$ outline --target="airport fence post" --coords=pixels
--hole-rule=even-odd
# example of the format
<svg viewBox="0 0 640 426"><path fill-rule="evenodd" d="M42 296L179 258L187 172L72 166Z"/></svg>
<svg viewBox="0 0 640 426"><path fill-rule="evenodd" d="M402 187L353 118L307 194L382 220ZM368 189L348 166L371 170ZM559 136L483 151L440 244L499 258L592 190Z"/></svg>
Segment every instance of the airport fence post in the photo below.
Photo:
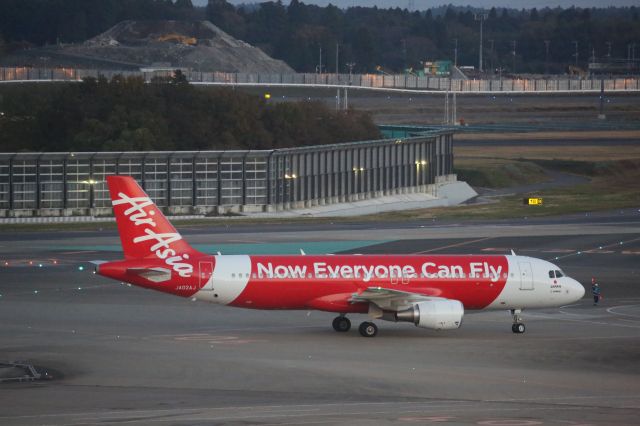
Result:
<svg viewBox="0 0 640 426"><path fill-rule="evenodd" d="M192 178L192 205L195 212L195 206L196 208L198 203L197 196L197 187L196 176L197 154L193 154L195 155L192 158L192 174L191 172Z"/></svg>
<svg viewBox="0 0 640 426"><path fill-rule="evenodd" d="M14 210L14 198L13 177L13 166L14 156L13 156L9 158L8 171L9 171L8 182L9 186L8 190L9 202L9 210Z"/></svg>
<svg viewBox="0 0 640 426"><path fill-rule="evenodd" d="M68 186L67 171L67 158L66 156L63 160L62 168L63 184L63 191L62 196L63 194L63 209L67 208L68 201L67 184Z"/></svg>
<svg viewBox="0 0 640 426"><path fill-rule="evenodd" d="M217 201L216 201L218 212L220 207L222 198L221 197L222 190L221 171L221 154L219 154L217 158L217 172L216 176L217 180L217 189L216 193Z"/></svg>
<svg viewBox="0 0 640 426"><path fill-rule="evenodd" d="M40 174L40 156L37 156L39 157L35 160L36 180L36 188L35 192L36 192L35 196L36 208L39 211L41 207L41 203Z"/></svg>
<svg viewBox="0 0 640 426"><path fill-rule="evenodd" d="M248 150L242 158L241 187L241 206L247 205L246 204L246 194L247 188L246 179L247 175L246 171L247 163L246 161L247 157L249 151Z"/></svg>
<svg viewBox="0 0 640 426"><path fill-rule="evenodd" d="M167 157L167 177L166 175L167 191L166 197L167 203L167 212L171 207L171 154L168 154Z"/></svg>

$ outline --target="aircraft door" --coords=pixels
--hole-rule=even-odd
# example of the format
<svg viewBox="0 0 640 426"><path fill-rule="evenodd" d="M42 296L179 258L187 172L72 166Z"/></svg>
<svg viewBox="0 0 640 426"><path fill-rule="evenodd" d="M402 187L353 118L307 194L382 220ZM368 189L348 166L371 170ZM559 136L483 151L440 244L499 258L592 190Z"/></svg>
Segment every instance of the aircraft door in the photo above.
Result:
<svg viewBox="0 0 640 426"><path fill-rule="evenodd" d="M533 275L532 270L531 263L527 262L519 262L520 278L520 290L533 290L534 288Z"/></svg>
<svg viewBox="0 0 640 426"><path fill-rule="evenodd" d="M396 285L398 284L398 280L399 276L398 275L395 271L391 271L390 274L391 283L392 285Z"/></svg>
<svg viewBox="0 0 640 426"><path fill-rule="evenodd" d="M199 288L202 290L213 290L213 282L209 282L213 272L213 262L209 261L199 261Z"/></svg>

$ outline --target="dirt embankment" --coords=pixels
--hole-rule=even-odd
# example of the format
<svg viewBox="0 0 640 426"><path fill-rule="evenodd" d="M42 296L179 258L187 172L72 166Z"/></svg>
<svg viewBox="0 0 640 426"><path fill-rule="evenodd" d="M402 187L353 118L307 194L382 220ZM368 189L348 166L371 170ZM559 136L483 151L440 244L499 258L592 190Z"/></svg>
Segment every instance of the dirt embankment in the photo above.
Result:
<svg viewBox="0 0 640 426"><path fill-rule="evenodd" d="M243 41L234 38L208 21L123 21L101 34L80 44L50 47L15 53L11 58L4 58L3 63L11 62L15 65L33 65L39 63L37 58L44 56L51 59L49 66L77 66L84 63L90 63L99 68L112 69L152 67L159 68L188 68L198 71L257 73L293 73L294 71L284 62L270 57L261 50Z"/></svg>

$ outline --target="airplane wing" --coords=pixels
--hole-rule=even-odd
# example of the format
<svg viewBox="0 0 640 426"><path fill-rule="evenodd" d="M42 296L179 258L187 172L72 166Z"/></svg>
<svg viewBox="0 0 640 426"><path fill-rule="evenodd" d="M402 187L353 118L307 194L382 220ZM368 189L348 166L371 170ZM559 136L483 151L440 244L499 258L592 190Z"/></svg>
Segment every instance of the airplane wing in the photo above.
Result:
<svg viewBox="0 0 640 426"><path fill-rule="evenodd" d="M127 268L126 272L137 275L156 283L167 281L171 279L171 272L169 269L157 267L158 268Z"/></svg>
<svg viewBox="0 0 640 426"><path fill-rule="evenodd" d="M373 303L381 309L395 311L407 309L418 302L437 300L447 300L440 297L428 296L415 293L379 287L370 287L360 293L354 293L349 300L352 303L357 303L366 302Z"/></svg>

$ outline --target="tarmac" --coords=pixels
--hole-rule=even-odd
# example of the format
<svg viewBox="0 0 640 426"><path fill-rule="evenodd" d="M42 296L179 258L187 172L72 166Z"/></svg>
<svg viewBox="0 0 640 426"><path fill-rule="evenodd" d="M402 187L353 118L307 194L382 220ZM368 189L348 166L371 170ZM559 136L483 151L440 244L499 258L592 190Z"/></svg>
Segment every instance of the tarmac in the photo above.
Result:
<svg viewBox="0 0 640 426"><path fill-rule="evenodd" d="M380 334L375 339L363 339L356 330L340 335L331 329L333 314L314 311L259 311L228 308L174 297L111 281L91 273L89 259L119 259L119 241L114 231L52 232L3 232L0 236L0 362L23 361L54 377L47 381L0 384L0 425L153 424L195 425L338 424L555 425L635 425L640 411L640 215L634 211L560 218L476 223L435 222L221 226L186 228L182 234L195 246L208 251L296 253L302 248L309 253L507 253L511 251L552 261L587 286L594 274L603 288L603 305L594 308L588 295L576 304L556 309L524 311L527 332L521 336L511 333L511 315L502 311L468 313L460 330L441 332L416 328L410 324L379 322ZM366 318L353 314L354 325Z"/></svg>

